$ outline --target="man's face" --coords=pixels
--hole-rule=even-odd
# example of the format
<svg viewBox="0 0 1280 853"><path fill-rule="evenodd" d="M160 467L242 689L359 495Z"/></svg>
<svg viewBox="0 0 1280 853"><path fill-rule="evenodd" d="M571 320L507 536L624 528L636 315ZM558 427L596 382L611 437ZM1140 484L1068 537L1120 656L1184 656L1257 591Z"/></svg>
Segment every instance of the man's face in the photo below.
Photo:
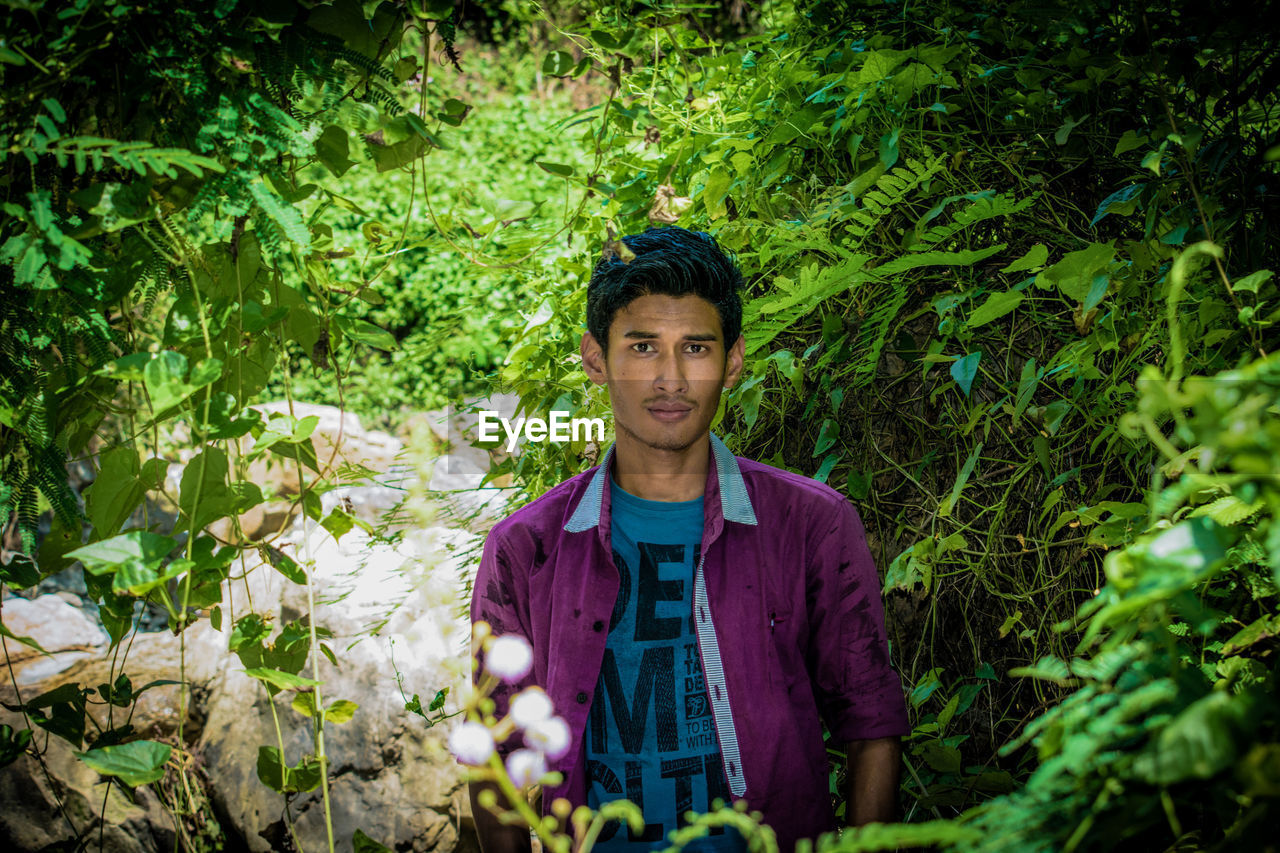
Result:
<svg viewBox="0 0 1280 853"><path fill-rule="evenodd" d="M609 328L607 357L591 333L584 335L581 348L585 370L595 384L608 384L618 438L628 437L645 446L658 450L684 451L708 432L717 408L721 389L733 386L743 367L743 341L740 336L727 350L717 309L709 301L697 296L644 295L617 312Z"/></svg>

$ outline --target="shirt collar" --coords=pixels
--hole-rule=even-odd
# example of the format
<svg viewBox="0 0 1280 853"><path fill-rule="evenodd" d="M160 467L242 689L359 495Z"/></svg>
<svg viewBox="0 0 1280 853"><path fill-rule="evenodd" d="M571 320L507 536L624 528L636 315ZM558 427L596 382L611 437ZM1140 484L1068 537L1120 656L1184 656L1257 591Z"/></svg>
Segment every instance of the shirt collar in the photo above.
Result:
<svg viewBox="0 0 1280 853"><path fill-rule="evenodd" d="M758 523L736 457L716 434L709 433L714 466L709 470L704 498L709 498L718 492L720 514L724 520L753 525ZM609 469L617 442L611 444L581 498L563 529L568 532L583 532L599 525L608 503L607 489Z"/></svg>

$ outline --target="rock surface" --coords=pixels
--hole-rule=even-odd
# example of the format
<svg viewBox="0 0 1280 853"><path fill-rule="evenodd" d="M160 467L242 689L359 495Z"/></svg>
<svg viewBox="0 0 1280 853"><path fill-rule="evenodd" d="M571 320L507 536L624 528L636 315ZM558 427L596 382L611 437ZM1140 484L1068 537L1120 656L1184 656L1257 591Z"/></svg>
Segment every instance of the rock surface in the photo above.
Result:
<svg viewBox="0 0 1280 853"><path fill-rule="evenodd" d="M444 746L449 723L433 726L405 709L406 700L418 693L425 707L437 690L466 683L469 631L462 592L479 556L483 530L503 511L503 489L476 490L489 462L487 452L468 447L415 469L397 438L363 428L350 415L340 421L328 407L295 407L296 414L321 416L313 441L322 464L337 446L336 458L380 473L377 483L334 488L321 498L324 512L340 505L354 517L377 526L392 509L402 515L396 535L378 539L357 526L337 539L310 519L278 516L251 535L271 536L271 525L287 527L271 546L309 569L311 588L291 582L248 549L223 590L221 631L202 618L179 637L168 631L134 635L130 645L110 650L103 630L62 594L3 601L4 625L36 640L51 657L6 638L22 702L66 683L95 689L126 670L135 689L154 680L184 681L146 690L132 709L112 708L112 723L125 714L139 736L178 746L163 781L133 789L110 784L73 755L79 748L35 729L44 764L27 754L0 771L0 850L59 849L79 836L88 848L115 851L175 850L175 821L160 800L191 793L197 812L181 820L181 833L200 834L229 850L266 851L290 847L284 820L287 808L303 851L328 849L320 790L283 797L258 778L259 747L283 744L286 761L293 766L314 750L311 719L291 708L292 690L272 698L228 646L235 623L252 610L273 626L273 638L285 623L305 617L314 601L317 624L334 632L327 642L338 664L319 658L322 702L348 700L360 705L350 721L325 726L324 743L330 766L330 808L336 849L350 850L356 829L396 851L477 851L461 769ZM264 469L263 491L286 495L298 484ZM456 520L458 507L487 509L487 517L467 531ZM95 693L88 729L107 725L106 707ZM0 709L0 722L19 730L30 726L21 713ZM12 683L3 683L0 701L19 702ZM420 488L456 490L447 501ZM176 771L185 759L186 784ZM301 675L314 675L309 661Z"/></svg>

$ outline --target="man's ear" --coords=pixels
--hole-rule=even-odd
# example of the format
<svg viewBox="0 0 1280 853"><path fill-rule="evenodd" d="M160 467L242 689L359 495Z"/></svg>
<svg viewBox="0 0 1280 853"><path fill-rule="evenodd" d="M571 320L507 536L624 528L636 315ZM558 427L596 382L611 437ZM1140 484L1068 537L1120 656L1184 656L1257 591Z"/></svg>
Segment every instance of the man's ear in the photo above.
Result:
<svg viewBox="0 0 1280 853"><path fill-rule="evenodd" d="M745 344L744 337L740 335L733 345L729 348L726 354L726 366L724 384L724 388L732 388L737 382L741 375L745 360Z"/></svg>
<svg viewBox="0 0 1280 853"><path fill-rule="evenodd" d="M582 338L580 348L583 368L591 381L597 385L604 385L607 380L605 368L605 355L602 347L590 332L585 332Z"/></svg>

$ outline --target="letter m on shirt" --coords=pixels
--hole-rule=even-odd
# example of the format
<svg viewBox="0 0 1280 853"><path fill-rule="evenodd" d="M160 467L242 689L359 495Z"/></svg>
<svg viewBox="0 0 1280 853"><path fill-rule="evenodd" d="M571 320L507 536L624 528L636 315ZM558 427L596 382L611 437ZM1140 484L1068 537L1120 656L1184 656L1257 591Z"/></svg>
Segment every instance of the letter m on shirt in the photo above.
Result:
<svg viewBox="0 0 1280 853"><path fill-rule="evenodd" d="M606 649L598 685L593 726L596 743L601 752L609 751L604 736L606 728L601 692L607 694L608 708L616 724L623 751L629 755L643 752L650 704L654 706L656 725L656 743L659 753L679 749L675 705L674 646L644 648L633 689L629 697L624 689L613 649Z"/></svg>

